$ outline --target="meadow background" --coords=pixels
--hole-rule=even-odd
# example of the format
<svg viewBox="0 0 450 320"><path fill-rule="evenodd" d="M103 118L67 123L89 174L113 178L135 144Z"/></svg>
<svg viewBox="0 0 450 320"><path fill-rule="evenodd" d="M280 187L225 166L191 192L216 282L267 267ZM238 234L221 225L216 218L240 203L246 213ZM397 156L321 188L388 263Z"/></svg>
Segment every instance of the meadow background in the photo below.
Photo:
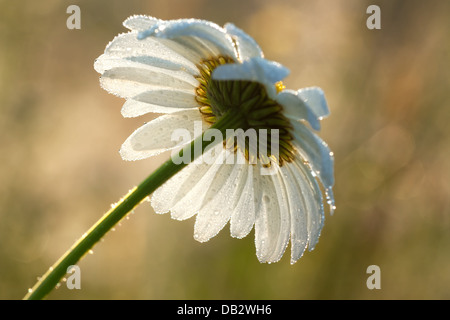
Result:
<svg viewBox="0 0 450 320"><path fill-rule="evenodd" d="M21 299L43 273L116 201L166 159L168 154L137 162L124 162L118 154L119 147L132 131L156 115L130 119L121 118L120 109L125 100L109 94L100 87L93 63L116 34L126 31L121 22L132 14L148 14L162 19L201 18L223 24L231 21L255 38L269 59L280 62L292 71L284 85L293 89L316 85L324 88L332 115L323 121L320 135L335 153L335 193L337 209L333 216L327 215L321 237L314 251L308 252L292 267L289 263L290 247L281 261L270 265L258 263L255 253L253 232L242 240L230 238L228 226L209 242L201 244L192 239L194 219L182 222L171 220L169 215L156 215L148 204L144 204L105 237L79 265L81 269L81 290L68 290L64 283L49 295L48 299L450 299L450 44L450 2L442 0L378 1L348 0L331 1L199 0L96 1L28 0L14 1L0 0L0 299ZM368 30L366 9L371 3L381 6L381 30ZM81 7L81 30L68 30L66 9L71 3ZM366 268L373 264L381 267L381 290L368 290Z"/></svg>

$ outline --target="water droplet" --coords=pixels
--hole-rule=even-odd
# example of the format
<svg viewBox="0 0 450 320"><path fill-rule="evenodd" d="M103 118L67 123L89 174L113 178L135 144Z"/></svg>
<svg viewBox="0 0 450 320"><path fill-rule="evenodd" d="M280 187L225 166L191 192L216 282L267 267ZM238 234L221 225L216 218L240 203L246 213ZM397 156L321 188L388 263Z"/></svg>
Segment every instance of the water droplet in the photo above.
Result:
<svg viewBox="0 0 450 320"><path fill-rule="evenodd" d="M50 267L49 270L51 273L53 271L53 267Z"/></svg>
<svg viewBox="0 0 450 320"><path fill-rule="evenodd" d="M110 230L114 232L114 231L117 229L113 228Z"/></svg>
<svg viewBox="0 0 450 320"><path fill-rule="evenodd" d="M92 249L87 252L91 255L94 254L94 251Z"/></svg>
<svg viewBox="0 0 450 320"><path fill-rule="evenodd" d="M28 293L32 293L33 291L32 287L31 289L30 287L28 290Z"/></svg>

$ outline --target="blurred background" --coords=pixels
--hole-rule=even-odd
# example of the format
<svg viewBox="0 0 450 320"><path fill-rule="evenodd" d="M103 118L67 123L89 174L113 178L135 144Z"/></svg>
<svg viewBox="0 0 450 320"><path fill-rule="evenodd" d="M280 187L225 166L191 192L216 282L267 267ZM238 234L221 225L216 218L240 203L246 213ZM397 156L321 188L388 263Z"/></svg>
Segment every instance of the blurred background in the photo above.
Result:
<svg viewBox="0 0 450 320"><path fill-rule="evenodd" d="M104 238L81 262L81 290L69 290L63 282L47 299L450 299L450 79L450 2L441 0L421 1L369 1L355 0L323 1L239 0L217 1L197 0L97 1L25 0L15 2L0 0L0 299L21 299L43 273L116 201L166 159L168 154L137 162L124 162L118 154L119 147L132 131L156 115L123 119L119 113L124 100L109 94L100 87L93 63L116 34L126 31L121 22L132 14L148 14L162 19L201 18L222 24L232 22L253 36L263 49L267 58L281 63L292 71L284 83L290 89L316 85L324 88L332 115L323 121L320 135L335 153L335 192L337 209L333 216L327 215L321 237L314 251L308 252L292 267L289 263L290 247L280 262L269 265L258 263L255 253L253 232L242 240L230 238L228 226L209 242L200 244L193 239L194 219L181 222L171 220L169 215L156 215L146 202ZM81 10L81 30L70 30L66 28L67 6L77 4ZM381 7L381 30L368 30L366 9L372 3ZM369 290L366 286L368 265L378 265L381 270L381 290Z"/></svg>

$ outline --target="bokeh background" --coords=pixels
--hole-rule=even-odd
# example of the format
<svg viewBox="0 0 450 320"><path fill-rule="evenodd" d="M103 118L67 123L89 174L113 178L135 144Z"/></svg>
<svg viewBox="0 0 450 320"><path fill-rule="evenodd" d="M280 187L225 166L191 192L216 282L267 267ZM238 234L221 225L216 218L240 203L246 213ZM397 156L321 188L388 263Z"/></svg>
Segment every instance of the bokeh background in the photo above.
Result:
<svg viewBox="0 0 450 320"><path fill-rule="evenodd" d="M253 233L241 240L230 238L228 227L208 243L198 244L193 238L194 219L182 222L171 220L169 215L156 215L148 204L144 204L105 237L81 263L81 290L70 290L63 284L49 295L48 299L450 299L450 128L450 2L441 0L379 1L347 0L332 1L230 0L173 0L121 1L1 0L0 10L0 299L21 299L43 273L118 199L150 173L169 156L164 154L154 159L135 162L122 161L117 150L132 131L156 115L132 119L121 118L120 109L124 101L102 90L92 64L117 33L126 32L121 21L133 14L148 14L162 19L201 18L221 24L232 22L253 36L265 51L266 57L284 64L292 71L285 83L289 89L316 85L324 88L332 115L323 121L321 135L335 153L335 191L337 210L333 216L327 216L320 240L314 251L308 252L293 267L289 263L289 249L280 262L271 265L259 264L255 254ZM381 6L381 30L368 30L366 9L371 3ZM66 9L71 3L81 7L81 30L68 30ZM373 263L381 268L381 290L368 290L366 268Z"/></svg>

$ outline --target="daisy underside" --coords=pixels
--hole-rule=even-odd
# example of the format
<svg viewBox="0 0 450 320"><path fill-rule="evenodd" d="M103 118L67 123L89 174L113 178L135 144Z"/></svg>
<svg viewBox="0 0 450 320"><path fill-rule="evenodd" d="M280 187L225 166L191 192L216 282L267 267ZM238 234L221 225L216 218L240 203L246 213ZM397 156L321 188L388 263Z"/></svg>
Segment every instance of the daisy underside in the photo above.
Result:
<svg viewBox="0 0 450 320"><path fill-rule="evenodd" d="M317 243L324 221L325 211L334 211L333 184L333 155L326 143L313 132L320 129L320 120L329 114L323 90L315 86L294 91L285 88L282 81L290 71L276 62L265 59L261 49L251 37L232 24L226 24L223 28L207 21L192 19L171 20L167 21L145 16L132 16L123 23L131 32L119 35L107 46L105 53L96 60L95 68L101 75L101 84L108 91L127 99L121 113L128 118L149 113L164 114L138 128L124 143L120 152L125 160L144 159L169 150L178 150L197 137L193 123L198 120L206 128L213 126L226 114L234 114L239 120L236 128L246 132L254 129L256 141L235 136L225 138L213 150L227 160L240 155L246 160L242 163L230 161L209 163L194 161L170 179L152 194L151 203L156 213L170 213L173 219L184 220L196 215L194 238L201 242L208 241L229 223L231 236L238 238L246 237L254 228L256 253L260 262L277 262L291 243L291 263L297 262L307 248L311 251ZM172 132L181 127L193 136L184 145L171 139ZM264 169L270 169L269 175Z"/></svg>

